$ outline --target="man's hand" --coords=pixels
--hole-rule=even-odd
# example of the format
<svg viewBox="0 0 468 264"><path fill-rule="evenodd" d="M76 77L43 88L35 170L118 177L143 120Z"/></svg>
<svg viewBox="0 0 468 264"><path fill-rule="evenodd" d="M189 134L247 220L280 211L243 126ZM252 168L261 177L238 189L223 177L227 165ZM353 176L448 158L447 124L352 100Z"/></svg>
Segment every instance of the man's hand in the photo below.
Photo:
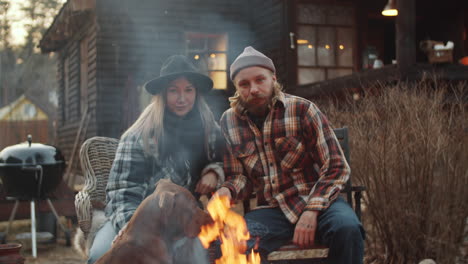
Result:
<svg viewBox="0 0 468 264"><path fill-rule="evenodd" d="M312 246L314 243L316 227L317 227L317 221L318 211L304 211L300 217L296 225L293 239L293 243L303 248Z"/></svg>
<svg viewBox="0 0 468 264"><path fill-rule="evenodd" d="M197 184L195 191L203 195L209 194L215 190L218 181L218 177L215 172L210 170L205 174L203 175Z"/></svg>

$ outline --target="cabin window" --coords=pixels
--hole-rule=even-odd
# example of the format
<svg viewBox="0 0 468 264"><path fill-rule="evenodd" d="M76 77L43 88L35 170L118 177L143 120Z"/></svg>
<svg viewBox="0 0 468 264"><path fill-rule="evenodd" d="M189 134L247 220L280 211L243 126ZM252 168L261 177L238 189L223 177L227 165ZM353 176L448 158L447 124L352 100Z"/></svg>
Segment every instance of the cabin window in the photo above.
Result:
<svg viewBox="0 0 468 264"><path fill-rule="evenodd" d="M301 3L297 5L296 16L297 33L296 37L297 55L298 84L307 84L326 80L350 74L353 72L354 40L355 29L354 26L354 8L350 6L343 6L309 3Z"/></svg>
<svg viewBox="0 0 468 264"><path fill-rule="evenodd" d="M227 54L228 44L227 34L220 34L198 33L191 32L186 34L186 49L187 55L192 61L197 68L209 76L213 81L214 85L214 89L219 89L223 90L227 88Z"/></svg>
<svg viewBox="0 0 468 264"><path fill-rule="evenodd" d="M80 41L80 102L79 100L80 108L80 115L85 115L86 108L88 103L88 39L89 38L85 37Z"/></svg>

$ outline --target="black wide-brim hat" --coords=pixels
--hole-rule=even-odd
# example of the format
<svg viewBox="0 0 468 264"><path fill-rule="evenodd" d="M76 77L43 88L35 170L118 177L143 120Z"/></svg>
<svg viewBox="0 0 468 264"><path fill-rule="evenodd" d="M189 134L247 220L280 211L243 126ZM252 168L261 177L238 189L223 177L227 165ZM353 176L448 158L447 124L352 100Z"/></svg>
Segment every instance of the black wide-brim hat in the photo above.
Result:
<svg viewBox="0 0 468 264"><path fill-rule="evenodd" d="M166 59L161 68L160 72L160 76L145 83L144 86L147 91L153 95L158 94L168 87L168 84L172 81L180 77L184 76L194 85L198 92L204 94L210 91L213 87L213 81L207 76L199 72L196 68L185 56L181 55L173 55Z"/></svg>

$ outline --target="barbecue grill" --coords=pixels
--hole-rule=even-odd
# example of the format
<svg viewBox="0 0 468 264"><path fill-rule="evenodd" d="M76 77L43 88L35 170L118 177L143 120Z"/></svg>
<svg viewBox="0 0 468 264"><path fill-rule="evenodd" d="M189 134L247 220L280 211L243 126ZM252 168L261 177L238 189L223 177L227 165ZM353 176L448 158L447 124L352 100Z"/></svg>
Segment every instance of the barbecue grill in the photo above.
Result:
<svg viewBox="0 0 468 264"><path fill-rule="evenodd" d="M59 149L52 146L37 143L27 142L7 147L0 152L0 176L7 196L20 200L43 199L51 192L56 189L62 179L63 172L65 167L65 160Z"/></svg>
<svg viewBox="0 0 468 264"><path fill-rule="evenodd" d="M39 200L46 200L55 216L60 227L65 233L67 245L70 245L70 233L61 223L58 215L51 201L48 197L58 186L62 179L65 166L65 160L59 149L53 146L37 143L32 143L32 138L29 134L27 142L7 147L0 152L0 178L7 197L7 199L15 200L15 204L9 218L9 224L5 233L0 239L4 244L12 223L14 219L20 200L26 200L30 201L31 211L31 233L33 257L37 257L36 246L36 230L35 207L35 202Z"/></svg>

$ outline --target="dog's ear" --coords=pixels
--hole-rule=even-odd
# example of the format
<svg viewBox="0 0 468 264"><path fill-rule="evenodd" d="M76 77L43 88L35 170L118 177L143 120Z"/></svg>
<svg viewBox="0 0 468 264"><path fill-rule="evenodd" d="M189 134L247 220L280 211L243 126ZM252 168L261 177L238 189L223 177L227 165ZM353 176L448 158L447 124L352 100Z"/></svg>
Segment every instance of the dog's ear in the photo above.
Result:
<svg viewBox="0 0 468 264"><path fill-rule="evenodd" d="M159 196L159 206L163 212L166 217L170 217L172 214L174 210L175 204L175 199L176 193L170 192L162 192Z"/></svg>
<svg viewBox="0 0 468 264"><path fill-rule="evenodd" d="M164 189L166 188L168 184L174 184L168 179L161 179L155 183L155 190L159 189L157 188Z"/></svg>

